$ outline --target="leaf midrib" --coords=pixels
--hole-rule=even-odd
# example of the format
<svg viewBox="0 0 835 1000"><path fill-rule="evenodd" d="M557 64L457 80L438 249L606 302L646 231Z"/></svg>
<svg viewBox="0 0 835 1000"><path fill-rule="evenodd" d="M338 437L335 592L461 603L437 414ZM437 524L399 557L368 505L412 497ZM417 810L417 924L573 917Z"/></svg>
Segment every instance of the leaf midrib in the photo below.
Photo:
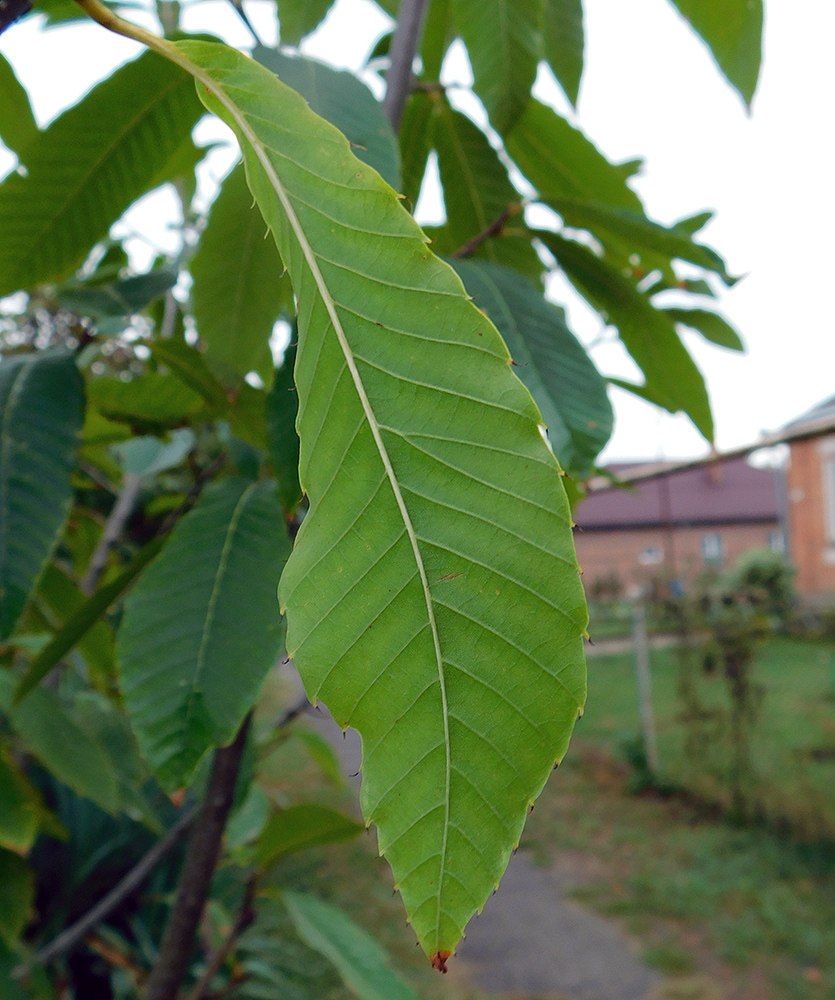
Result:
<svg viewBox="0 0 835 1000"><path fill-rule="evenodd" d="M432 632L441 696L446 761L445 774L444 807L445 812L437 894L436 941L440 940L441 901L450 817L450 798L451 764L449 726L449 714L445 675L437 624L426 570L420 550L417 535L381 434L381 430L364 385L329 288L319 267L317 257L295 212L288 193L279 179L263 144L250 126L247 118L211 75L189 60L191 72L209 89L228 112L250 144L282 206L321 296L343 354L393 492L410 541L421 582Z"/></svg>

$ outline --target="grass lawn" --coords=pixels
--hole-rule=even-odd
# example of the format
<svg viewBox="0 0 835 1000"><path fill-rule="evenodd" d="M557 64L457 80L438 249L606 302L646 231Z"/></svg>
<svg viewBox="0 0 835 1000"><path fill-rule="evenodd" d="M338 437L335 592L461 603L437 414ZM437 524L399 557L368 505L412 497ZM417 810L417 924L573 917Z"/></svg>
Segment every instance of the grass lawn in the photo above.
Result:
<svg viewBox="0 0 835 1000"><path fill-rule="evenodd" d="M754 775L748 790L753 804L771 820L788 820L796 831L808 837L826 835L835 837L835 645L777 638L760 650L754 670L754 680L763 690L751 741L751 753ZM718 713L702 724L698 742L687 753L686 740L689 730L681 721L682 704L677 692L681 670L680 656L674 648L651 649L652 694L662 777L709 799L727 805L729 797L726 780L729 749L727 726L728 700L725 681L718 671L707 677L695 664L692 673L701 705ZM632 654L626 653L610 656L594 655L589 658L589 695L585 715L577 725L576 736L621 755L624 742L635 738L641 730Z"/></svg>

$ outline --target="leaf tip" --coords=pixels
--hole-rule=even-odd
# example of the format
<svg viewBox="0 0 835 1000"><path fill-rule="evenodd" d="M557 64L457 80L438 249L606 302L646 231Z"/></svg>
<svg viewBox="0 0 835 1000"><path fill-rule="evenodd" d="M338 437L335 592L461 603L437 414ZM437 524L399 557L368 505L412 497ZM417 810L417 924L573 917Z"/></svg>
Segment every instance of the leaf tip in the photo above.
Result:
<svg viewBox="0 0 835 1000"><path fill-rule="evenodd" d="M438 951L431 956L431 963L434 968L443 974L448 973L447 961L451 956L451 951Z"/></svg>

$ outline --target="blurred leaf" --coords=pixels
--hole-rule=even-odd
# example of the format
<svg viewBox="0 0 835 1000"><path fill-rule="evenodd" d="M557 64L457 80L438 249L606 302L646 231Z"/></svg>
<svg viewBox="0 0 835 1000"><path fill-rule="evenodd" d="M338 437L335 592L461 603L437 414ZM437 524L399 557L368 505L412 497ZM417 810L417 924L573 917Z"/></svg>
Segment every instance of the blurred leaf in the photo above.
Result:
<svg viewBox="0 0 835 1000"><path fill-rule="evenodd" d="M118 811L120 804L118 785L113 763L100 744L74 721L61 703L57 695L43 687L37 687L29 693L25 700L13 707L17 678L13 673L0 671L0 709L7 715L12 727L23 740L28 751L35 757L57 778L81 796L90 799L111 814Z"/></svg>
<svg viewBox="0 0 835 1000"><path fill-rule="evenodd" d="M158 269L145 274L131 277L110 283L90 286L84 284L66 285L58 291L58 300L62 306L78 315L92 318L129 316L140 312L153 301L173 287L177 280L177 271L173 269Z"/></svg>
<svg viewBox="0 0 835 1000"><path fill-rule="evenodd" d="M353 839L364 830L363 825L334 809L313 803L303 803L281 810L270 818L260 837L256 855L259 866L266 867L287 854L326 844Z"/></svg>
<svg viewBox="0 0 835 1000"><path fill-rule="evenodd" d="M542 50L541 26L544 0L494 0L490 4L479 0L453 0L456 27L467 48L474 77L474 89L486 108L492 125L500 134L506 134L514 125L528 104Z"/></svg>
<svg viewBox="0 0 835 1000"><path fill-rule="evenodd" d="M285 352L282 366L276 370L272 388L266 399L266 432L269 455L277 475L279 495L286 515L292 513L297 507L302 495L298 474L300 444L296 426L296 419L298 411L298 395L293 379L296 350L295 346L289 346Z"/></svg>
<svg viewBox="0 0 835 1000"><path fill-rule="evenodd" d="M159 552L168 536L161 536L148 543L135 554L115 579L100 588L92 595L72 614L44 648L30 663L15 692L15 699L20 702L73 647L77 645L100 620L115 601L123 595L136 578Z"/></svg>
<svg viewBox="0 0 835 1000"><path fill-rule="evenodd" d="M538 276L544 268L531 242L531 237L504 235L505 228L525 229L521 211L521 196L510 181L506 168L484 134L469 118L452 108L443 94L433 93L430 97L434 106L432 141L437 153L447 218L446 225L433 231L433 252L449 255L459 250L475 237L486 232L503 214L508 216L501 232L483 241L473 252L474 257L514 266L532 276Z"/></svg>
<svg viewBox="0 0 835 1000"><path fill-rule="evenodd" d="M739 351L744 351L745 347L738 333L724 318L709 310L685 308L665 308L661 310L673 321L697 330L710 342L729 349Z"/></svg>
<svg viewBox="0 0 835 1000"><path fill-rule="evenodd" d="M432 126L434 114L434 101L429 93L417 91L409 96L405 107L398 135L402 167L402 192L407 200L409 209L413 212L417 204L429 154L432 148Z"/></svg>
<svg viewBox="0 0 835 1000"><path fill-rule="evenodd" d="M4 746L0 745L0 848L24 854L28 852L34 842L38 829L39 795L27 780Z"/></svg>
<svg viewBox="0 0 835 1000"><path fill-rule="evenodd" d="M196 178L195 171L197 166L211 150L222 143L212 143L202 147L197 146L189 134L166 162L162 164L149 183L148 191L162 184L171 182L180 187L184 205L187 209L194 196L196 189Z"/></svg>
<svg viewBox="0 0 835 1000"><path fill-rule="evenodd" d="M685 411L708 442L713 440L713 421L704 379L680 339L670 318L654 307L648 298L639 291L631 281L585 246L553 233L540 231L539 236L552 252L572 283L607 320L617 327L622 341L646 377L646 388L658 404L671 412Z"/></svg>
<svg viewBox="0 0 835 1000"><path fill-rule="evenodd" d="M253 52L255 59L278 76L281 81L301 94L314 112L338 128L349 141L355 156L376 170L396 190L400 190L400 155L396 137L382 107L366 85L352 73L334 68L309 57L289 55L257 45Z"/></svg>
<svg viewBox="0 0 835 1000"><path fill-rule="evenodd" d="M281 44L297 46L302 38L314 31L325 17L333 4L335 0L277 0Z"/></svg>
<svg viewBox="0 0 835 1000"><path fill-rule="evenodd" d="M211 210L208 223L190 267L193 278L192 302L198 333L205 346L204 358L225 384L235 387L249 371L255 370L268 386L272 377L273 363L269 340L283 303L292 304L292 292L274 242L246 184L243 164L239 164L225 180Z"/></svg>
<svg viewBox="0 0 835 1000"><path fill-rule="evenodd" d="M544 56L571 103L576 106L578 98L584 63L584 33L582 0L545 0L543 26L543 42Z"/></svg>
<svg viewBox="0 0 835 1000"><path fill-rule="evenodd" d="M596 457L609 439L614 422L605 383L585 350L567 327L563 310L547 301L537 289L518 274L496 265L456 260L454 265L477 306L485 311L501 333L517 366L514 371L534 397L541 411L553 449L563 468L580 479L591 473Z"/></svg>
<svg viewBox="0 0 835 1000"><path fill-rule="evenodd" d="M724 260L711 248L694 242L686 227L675 226L667 227L651 221L642 213L610 208L605 205L558 198L548 199L548 204L560 213L568 227L587 229L606 246L618 250L624 263L630 262L631 255L636 254L644 260L644 270L649 271L657 264L650 255L660 255L659 266L668 265L672 257L688 261L720 275L727 285L736 281L727 271Z"/></svg>
<svg viewBox="0 0 835 1000"><path fill-rule="evenodd" d="M443 60L448 48L455 36L455 32L452 20L452 0L430 0L425 20L420 49L420 55L423 66L423 78L430 80L439 80Z"/></svg>
<svg viewBox="0 0 835 1000"><path fill-rule="evenodd" d="M532 99L514 128L504 139L508 152L528 179L539 191L540 197L547 202L564 199L593 203L640 213L644 212L640 199L625 183L632 165L616 165L607 160L585 136L549 107Z"/></svg>
<svg viewBox="0 0 835 1000"><path fill-rule="evenodd" d="M187 386L181 379L170 374L149 371L125 381L118 377L105 376L92 378L87 383L88 401L106 418L133 424L145 424L157 427L173 427L185 421L200 410L203 401L198 393Z"/></svg>
<svg viewBox="0 0 835 1000"><path fill-rule="evenodd" d="M34 901L34 874L24 860L12 852L0 849L0 939L8 948L13 948L27 924Z"/></svg>
<svg viewBox="0 0 835 1000"><path fill-rule="evenodd" d="M302 744L309 755L328 779L335 787L339 788L345 785L344 770L330 742L314 730L303 726L298 726L293 731L293 738Z"/></svg>
<svg viewBox="0 0 835 1000"><path fill-rule="evenodd" d="M233 479L209 486L191 512L176 526L165 549L128 598L118 637L118 654L125 701L143 753L161 784L171 792L189 782L206 750L230 742L256 696L265 675L277 659L282 637L275 595L278 578L291 547L272 483L250 484Z"/></svg>
<svg viewBox="0 0 835 1000"><path fill-rule="evenodd" d="M11 174L0 187L0 295L64 278L82 262L94 243L106 236L109 228L133 201L148 190L157 170L171 158L202 113L191 79L179 67L149 51L135 61L118 69L45 130L27 149L27 177Z"/></svg>
<svg viewBox="0 0 835 1000"><path fill-rule="evenodd" d="M143 477L149 477L180 465L195 446L195 433L186 427L171 432L170 441L164 442L154 437L138 437L112 446L111 451L115 455L126 474Z"/></svg>
<svg viewBox="0 0 835 1000"><path fill-rule="evenodd" d="M264 390L256 388L244 381L238 388L229 409L228 417L230 428L235 435L255 448L263 452L267 451L267 401L268 395Z"/></svg>
<svg viewBox="0 0 835 1000"><path fill-rule="evenodd" d="M0 362L0 435L2 439L2 464L0 468L0 642L10 635L59 536L70 506L72 495L70 480L84 416L84 396L83 383L72 355L64 352L39 352L3 358Z"/></svg>
<svg viewBox="0 0 835 1000"><path fill-rule="evenodd" d="M763 8L762 0L671 0L696 32L704 40L723 74L749 106L752 101L758 80L762 54Z"/></svg>
<svg viewBox="0 0 835 1000"><path fill-rule="evenodd" d="M4 56L0 53L0 93L2 97L0 104L0 139L6 147L16 153L21 162L26 163L25 148L38 137L39 131L32 113L27 93L18 81L13 69Z"/></svg>
<svg viewBox="0 0 835 1000"><path fill-rule="evenodd" d="M540 433L535 402L510 370L509 355L495 328L473 307L454 271L431 254L420 230L390 187L350 153L346 140L271 74L227 47L179 41L178 52L197 62L201 98L235 128L243 147L249 182L278 243L299 301L299 350L295 370L299 392L300 480L311 502L281 580L280 599L288 611L288 653L293 653L310 697L323 699L339 724L357 727L364 744L362 803L392 866L409 915L426 952L440 962L460 938L465 923L494 888L521 833L529 805L565 750L585 692L582 640L586 617L561 475ZM479 828L478 846L459 832Z"/></svg>
<svg viewBox="0 0 835 1000"><path fill-rule="evenodd" d="M270 804L264 793L257 785L252 783L243 802L232 814L226 829L225 836L228 847L233 850L245 846L260 836L269 816Z"/></svg>
<svg viewBox="0 0 835 1000"><path fill-rule="evenodd" d="M417 1000L415 992L390 968L388 955L372 937L339 909L312 896L284 890L283 898L296 929L303 941L323 955L333 964L348 987L361 1000Z"/></svg>
<svg viewBox="0 0 835 1000"><path fill-rule="evenodd" d="M171 339L144 341L145 345L149 348L154 359L171 370L183 384L199 395L208 404L222 413L229 409L230 399L223 384L209 368L201 353L182 339L170 338Z"/></svg>

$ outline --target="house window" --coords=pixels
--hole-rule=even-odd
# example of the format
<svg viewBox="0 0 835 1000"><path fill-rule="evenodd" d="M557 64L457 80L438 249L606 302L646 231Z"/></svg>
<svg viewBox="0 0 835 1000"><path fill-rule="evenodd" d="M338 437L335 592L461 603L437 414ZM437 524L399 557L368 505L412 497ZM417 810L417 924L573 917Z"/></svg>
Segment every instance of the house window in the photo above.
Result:
<svg viewBox="0 0 835 1000"><path fill-rule="evenodd" d="M721 566L723 559L723 548L721 535L718 533L708 533L703 535L701 541L703 560L705 566Z"/></svg>
<svg viewBox="0 0 835 1000"><path fill-rule="evenodd" d="M639 556L639 562L643 565L657 565L663 561L663 550L660 546L654 545L649 545L643 549Z"/></svg>
<svg viewBox="0 0 835 1000"><path fill-rule="evenodd" d="M827 541L831 544L835 544L835 456L830 456L825 459L823 468L824 476L824 514L826 535Z"/></svg>
<svg viewBox="0 0 835 1000"><path fill-rule="evenodd" d="M772 551L778 554L785 554L786 550L785 537L783 530L779 528L768 531L768 548Z"/></svg>

